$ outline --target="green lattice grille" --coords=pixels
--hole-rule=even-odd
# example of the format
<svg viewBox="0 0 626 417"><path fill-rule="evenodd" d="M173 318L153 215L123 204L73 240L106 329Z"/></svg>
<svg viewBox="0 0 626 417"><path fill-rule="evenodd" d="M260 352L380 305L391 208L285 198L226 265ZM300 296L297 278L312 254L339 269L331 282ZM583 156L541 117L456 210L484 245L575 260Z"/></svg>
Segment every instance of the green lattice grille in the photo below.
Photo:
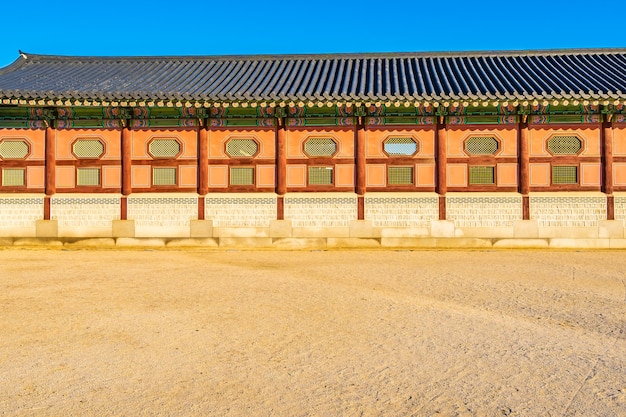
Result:
<svg viewBox="0 0 626 417"><path fill-rule="evenodd" d="M153 185L176 185L176 168L153 168Z"/></svg>
<svg viewBox="0 0 626 417"><path fill-rule="evenodd" d="M164 158L168 157L172 158L177 156L180 152L181 148L179 142L173 139L157 139L150 142L149 147L149 152L153 157Z"/></svg>
<svg viewBox="0 0 626 417"><path fill-rule="evenodd" d="M2 186L25 186L25 169L2 169Z"/></svg>
<svg viewBox="0 0 626 417"><path fill-rule="evenodd" d="M308 174L309 172L309 185L333 185L333 171L332 167L309 167Z"/></svg>
<svg viewBox="0 0 626 417"><path fill-rule="evenodd" d="M77 186L100 186L100 168L77 168Z"/></svg>
<svg viewBox="0 0 626 417"><path fill-rule="evenodd" d="M469 181L470 185L475 185L494 184L494 167L488 166L469 166Z"/></svg>
<svg viewBox="0 0 626 417"><path fill-rule="evenodd" d="M24 141L18 141L13 140L9 141L3 141L0 145L0 157L4 159L23 159L27 156L29 152L29 148L28 144Z"/></svg>
<svg viewBox="0 0 626 417"><path fill-rule="evenodd" d="M555 136L548 140L548 149L552 154L557 155L577 155L581 151L582 147L582 142L577 136L571 135L566 136Z"/></svg>
<svg viewBox="0 0 626 417"><path fill-rule="evenodd" d="M496 153L499 145L497 140L491 136L474 136L467 139L465 143L465 151L470 155L492 155Z"/></svg>
<svg viewBox="0 0 626 417"><path fill-rule="evenodd" d="M254 185L254 168L248 167L230 167L230 185Z"/></svg>
<svg viewBox="0 0 626 417"><path fill-rule="evenodd" d="M578 184L578 166L552 166L552 184Z"/></svg>
<svg viewBox="0 0 626 417"><path fill-rule="evenodd" d="M237 158L244 158L253 157L258 151L258 144L254 140L250 139L232 139L227 142L226 147L226 152L230 157Z"/></svg>
<svg viewBox="0 0 626 417"><path fill-rule="evenodd" d="M388 185L402 185L413 184L413 167L407 166L388 166Z"/></svg>
<svg viewBox="0 0 626 417"><path fill-rule="evenodd" d="M337 150L337 144L333 139L329 138L311 138L306 141L304 147L304 151L308 156L317 157L317 156L322 157L326 156L327 157L333 156Z"/></svg>
<svg viewBox="0 0 626 417"><path fill-rule="evenodd" d="M417 144L413 138L407 137L393 137L385 140L383 146L384 150L388 155L393 156L410 156L416 153L418 149Z"/></svg>
<svg viewBox="0 0 626 417"><path fill-rule="evenodd" d="M80 139L75 142L73 146L73 152L76 157L81 158L98 158L102 156L104 152L104 147L103 143L98 140L86 140Z"/></svg>

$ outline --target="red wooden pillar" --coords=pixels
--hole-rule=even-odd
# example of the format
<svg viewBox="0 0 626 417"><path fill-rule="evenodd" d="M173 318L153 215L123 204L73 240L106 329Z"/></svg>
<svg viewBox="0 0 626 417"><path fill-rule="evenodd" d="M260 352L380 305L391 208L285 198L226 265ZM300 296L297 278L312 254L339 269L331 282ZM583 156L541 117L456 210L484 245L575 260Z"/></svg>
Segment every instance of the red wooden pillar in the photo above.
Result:
<svg viewBox="0 0 626 417"><path fill-rule="evenodd" d="M614 189L613 180L613 127L612 122L607 121L602 124L602 129L601 133L602 137L603 155L603 191L607 196L607 220L614 220L614 198L613 193Z"/></svg>
<svg viewBox="0 0 626 417"><path fill-rule="evenodd" d="M446 205L447 181L447 147L446 128L445 124L440 121L436 127L436 138L435 138L437 149L437 191L439 195L439 220L446 220Z"/></svg>
<svg viewBox="0 0 626 417"><path fill-rule="evenodd" d="M120 216L121 220L127 220L127 196L132 193L132 187L131 168L132 164L131 139L131 131L129 126L124 126L121 132L122 169L122 187L121 210Z"/></svg>
<svg viewBox="0 0 626 417"><path fill-rule="evenodd" d="M355 128L356 156L356 190L358 202L358 220L364 220L365 217L364 212L364 196L366 192L366 156L365 152L366 146L366 136L365 125L358 123Z"/></svg>
<svg viewBox="0 0 626 417"><path fill-rule="evenodd" d="M201 126L198 131L198 136L197 140L198 144L198 192L199 196L198 201L198 220L204 220L205 212L205 196L208 192L208 170L209 166L208 147L208 129Z"/></svg>
<svg viewBox="0 0 626 417"><path fill-rule="evenodd" d="M44 209L44 220L50 220L51 216L51 196L56 193L56 129L50 125L46 128L45 135L45 186Z"/></svg>
<svg viewBox="0 0 626 417"><path fill-rule="evenodd" d="M284 196L287 190L286 177L287 160L286 153L286 132L282 122L280 125L276 127L275 136L276 134L276 192L278 196L277 199L277 220L284 220Z"/></svg>
<svg viewBox="0 0 626 417"><path fill-rule="evenodd" d="M522 196L522 208L523 220L530 220L529 194L530 187L529 172L530 159L529 144L529 137L528 122L521 122L519 126L518 133L519 165L519 191Z"/></svg>

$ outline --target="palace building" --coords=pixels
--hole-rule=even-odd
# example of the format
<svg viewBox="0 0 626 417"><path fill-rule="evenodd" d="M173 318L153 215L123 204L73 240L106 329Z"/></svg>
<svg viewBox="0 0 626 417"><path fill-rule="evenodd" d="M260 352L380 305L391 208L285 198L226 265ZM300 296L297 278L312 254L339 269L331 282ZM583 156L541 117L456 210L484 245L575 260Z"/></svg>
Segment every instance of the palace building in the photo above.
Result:
<svg viewBox="0 0 626 417"><path fill-rule="evenodd" d="M21 53L15 62L0 70L0 245L100 241L103 245L152 244L294 248L305 247L440 247L445 246L626 247L626 49L588 50L184 57L68 57Z"/></svg>

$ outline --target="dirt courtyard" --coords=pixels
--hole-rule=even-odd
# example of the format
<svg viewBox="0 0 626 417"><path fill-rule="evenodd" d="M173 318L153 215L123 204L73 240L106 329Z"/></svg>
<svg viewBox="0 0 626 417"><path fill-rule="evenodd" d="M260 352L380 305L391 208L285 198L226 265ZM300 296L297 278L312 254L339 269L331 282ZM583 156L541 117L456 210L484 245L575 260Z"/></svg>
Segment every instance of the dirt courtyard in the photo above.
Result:
<svg viewBox="0 0 626 417"><path fill-rule="evenodd" d="M126 250L81 251L0 249L0 416L622 416L626 416L626 253L617 251L214 251Z"/></svg>

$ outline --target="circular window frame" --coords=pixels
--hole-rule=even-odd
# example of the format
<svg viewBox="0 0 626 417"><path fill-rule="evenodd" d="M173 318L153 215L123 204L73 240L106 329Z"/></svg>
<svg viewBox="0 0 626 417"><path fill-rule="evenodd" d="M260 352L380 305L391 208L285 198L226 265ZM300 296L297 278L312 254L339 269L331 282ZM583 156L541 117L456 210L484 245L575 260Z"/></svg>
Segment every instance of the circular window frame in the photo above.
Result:
<svg viewBox="0 0 626 417"><path fill-rule="evenodd" d="M335 158L338 153L339 155L340 149L340 141L336 138L332 136L324 136L316 135L307 137L303 140L301 145L302 153L308 158L314 159L325 158ZM329 156L309 155L306 151L306 142L313 139L329 139L334 142L336 147L335 151Z"/></svg>
<svg viewBox="0 0 626 417"><path fill-rule="evenodd" d="M586 150L586 143L584 139L577 133L571 132L557 132L551 134L544 142L545 147L545 151L551 156L557 158L578 157L583 154ZM577 153L573 154L556 154L551 151L548 145L550 140L559 136L571 136L575 137L580 141L581 145L580 149Z"/></svg>
<svg viewBox="0 0 626 417"><path fill-rule="evenodd" d="M27 153L24 157L20 158L8 158L2 157L0 154L0 160L5 161L19 161L28 159L32 154L33 150L33 145L29 139L25 138L1 138L0 141L0 145L4 142L22 142L26 144L28 148L28 152Z"/></svg>
<svg viewBox="0 0 626 417"><path fill-rule="evenodd" d="M261 152L261 143L256 137L230 137L225 140L223 144L223 150L224 154L229 158L240 160L248 160L256 158ZM229 142L234 140L250 140L256 143L257 149L255 153L251 156L234 156L230 155L227 151L227 147Z"/></svg>
<svg viewBox="0 0 626 417"><path fill-rule="evenodd" d="M182 155L184 151L183 144L182 140L176 137L152 137L146 144L146 152L152 159L157 160L167 160L178 159ZM179 152L174 156L156 156L151 153L150 148L152 143L159 140L172 140L176 141L179 145Z"/></svg>
<svg viewBox="0 0 626 417"><path fill-rule="evenodd" d="M496 135L492 133L488 133L480 134L472 133L463 139L462 144L462 149L464 154L471 158L484 158L495 157L502 153L502 146L503 140ZM494 153L486 154L472 154L467 151L466 145L469 140L478 137L490 137L494 139L497 143L497 149Z"/></svg>
<svg viewBox="0 0 626 417"><path fill-rule="evenodd" d="M381 141L382 147L382 151L384 155L390 158L411 158L416 156L421 153L422 149L421 141L413 135L388 135ZM409 155L392 155L388 153L385 149L385 143L389 140L396 138L408 138L414 141L416 145L416 151Z"/></svg>
<svg viewBox="0 0 626 417"><path fill-rule="evenodd" d="M102 159L106 155L107 151L107 147L106 143L102 138L84 137L78 137L72 141L70 145L71 151L72 156L78 160L89 160L93 161ZM103 151L101 155L97 157L81 157L75 154L74 147L77 142L82 140L85 141L85 140L90 141L99 141L103 148Z"/></svg>

